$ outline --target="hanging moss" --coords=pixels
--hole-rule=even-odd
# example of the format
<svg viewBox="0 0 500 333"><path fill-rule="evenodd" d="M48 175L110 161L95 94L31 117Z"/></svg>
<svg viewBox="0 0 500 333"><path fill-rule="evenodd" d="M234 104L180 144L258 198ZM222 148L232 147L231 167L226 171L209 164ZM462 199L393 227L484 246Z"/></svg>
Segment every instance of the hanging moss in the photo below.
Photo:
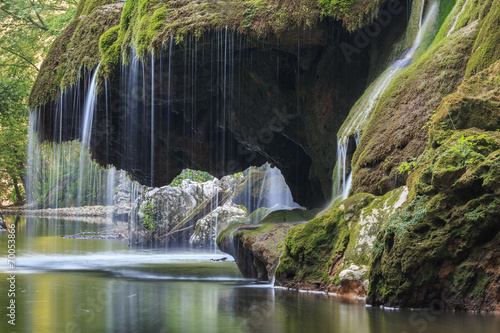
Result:
<svg viewBox="0 0 500 333"><path fill-rule="evenodd" d="M75 18L76 18L82 15L87 15L91 13L95 8L115 2L114 0L80 0L77 7L75 14Z"/></svg>
<svg viewBox="0 0 500 333"><path fill-rule="evenodd" d="M80 77L81 67L90 69L95 68L101 61L101 54L99 48L99 39L109 28L117 25L120 17L121 9L121 4L114 4L112 5L102 6L95 9L89 14L81 17L78 25L68 45L68 59L66 71L61 83L61 88L69 87L75 84Z"/></svg>
<svg viewBox="0 0 500 333"><path fill-rule="evenodd" d="M48 103L49 101L57 99L61 89L68 88L75 84L80 77L82 68L86 68L91 69L97 66L101 60L101 55L99 51L99 37L110 28L118 24L123 3L120 2L93 8L88 3L85 8L89 9L90 14L77 16L53 43L41 67L40 72L32 89L28 105L31 108ZM102 2L92 2L96 7ZM108 0L106 3L113 2Z"/></svg>

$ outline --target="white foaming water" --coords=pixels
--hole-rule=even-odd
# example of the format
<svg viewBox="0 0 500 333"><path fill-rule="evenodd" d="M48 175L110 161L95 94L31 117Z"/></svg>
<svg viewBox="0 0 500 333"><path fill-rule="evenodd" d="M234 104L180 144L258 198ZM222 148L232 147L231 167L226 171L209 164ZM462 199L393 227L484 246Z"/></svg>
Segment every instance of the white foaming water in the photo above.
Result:
<svg viewBox="0 0 500 333"><path fill-rule="evenodd" d="M220 260L224 258L228 258L228 260L235 260L229 255L221 252L217 253L190 252L168 253L164 253L152 251L145 251L141 253L128 251L115 251L111 252L104 252L73 255L67 255L63 254L45 255L37 254L20 256L16 258L16 266L23 272L31 272L51 270L95 270L112 269L118 267L127 267L156 264L183 264L209 262L211 260ZM7 272L9 268L6 262L0 263L0 272Z"/></svg>

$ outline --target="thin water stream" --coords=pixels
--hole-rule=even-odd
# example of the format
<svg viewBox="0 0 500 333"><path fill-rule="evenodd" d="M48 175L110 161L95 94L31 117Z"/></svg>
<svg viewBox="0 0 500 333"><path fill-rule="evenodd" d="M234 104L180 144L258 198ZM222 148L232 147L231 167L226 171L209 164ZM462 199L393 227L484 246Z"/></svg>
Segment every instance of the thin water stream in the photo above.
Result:
<svg viewBox="0 0 500 333"><path fill-rule="evenodd" d="M275 288L242 278L230 256L220 252L191 249L130 249L126 240L68 239L60 237L84 231L95 231L111 226L106 224L68 221L53 219L19 218L16 223L16 327L8 325L5 306L9 303L7 278L10 274L5 260L0 261L0 276L1 332L224 332L423 332L427 333L458 332L499 332L500 319L493 316L422 311L389 311L365 306L362 300L345 301L330 295L305 293ZM0 232L0 256L7 258L7 232ZM7 217L8 222L15 223L15 218ZM223 262L211 260L229 258Z"/></svg>

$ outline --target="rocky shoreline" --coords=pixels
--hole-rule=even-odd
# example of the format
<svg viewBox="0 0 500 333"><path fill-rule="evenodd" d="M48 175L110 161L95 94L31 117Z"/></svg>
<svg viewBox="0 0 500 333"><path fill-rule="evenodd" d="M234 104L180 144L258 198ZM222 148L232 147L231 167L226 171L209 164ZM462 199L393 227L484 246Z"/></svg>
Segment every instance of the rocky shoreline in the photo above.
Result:
<svg viewBox="0 0 500 333"><path fill-rule="evenodd" d="M36 209L31 209L25 206L21 206L19 207L9 207L3 208L4 215L20 216L27 217L99 217L106 218L112 216L114 208L113 206L95 206L73 207L56 208Z"/></svg>

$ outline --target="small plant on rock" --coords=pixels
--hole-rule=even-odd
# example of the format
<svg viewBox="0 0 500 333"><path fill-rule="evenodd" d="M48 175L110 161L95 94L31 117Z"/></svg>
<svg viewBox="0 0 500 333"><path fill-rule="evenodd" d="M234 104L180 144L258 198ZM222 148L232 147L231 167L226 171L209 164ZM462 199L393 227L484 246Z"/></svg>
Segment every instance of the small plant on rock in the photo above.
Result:
<svg viewBox="0 0 500 333"><path fill-rule="evenodd" d="M152 232L156 229L158 224L157 221L157 208L156 203L150 200L147 200L141 207L141 212L143 216L142 219L142 223L146 230L151 233Z"/></svg>

